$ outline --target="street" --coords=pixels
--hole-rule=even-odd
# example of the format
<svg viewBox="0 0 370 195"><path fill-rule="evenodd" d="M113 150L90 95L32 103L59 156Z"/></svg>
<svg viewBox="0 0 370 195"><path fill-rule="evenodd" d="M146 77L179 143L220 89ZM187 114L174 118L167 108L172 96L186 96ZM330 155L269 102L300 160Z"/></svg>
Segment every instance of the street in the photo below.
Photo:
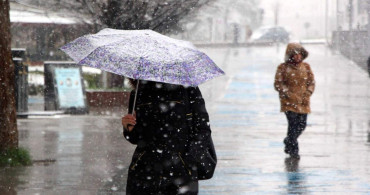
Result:
<svg viewBox="0 0 370 195"><path fill-rule="evenodd" d="M200 48L206 53L228 74L212 80L200 86L209 112L213 138L218 157L218 162L214 178L200 182L200 195L223 194L227 195L256 194L370 194L370 79L368 74L357 65L322 45L304 45L310 54L306 61L310 64L316 79L316 89L311 100L312 113L308 117L308 126L299 139L301 160L289 159L284 152L283 140L286 135L287 123L284 113L280 113L278 94L274 89L273 85L276 68L283 61L286 45L274 46L231 48ZM33 117L26 119L18 119L20 146L29 149L34 160L40 160L32 166L21 168L6 168L0 170L0 194L125 194L127 171L134 148L122 137L121 116L112 114L112 116L103 116L83 115L79 116L61 115L46 117Z"/></svg>

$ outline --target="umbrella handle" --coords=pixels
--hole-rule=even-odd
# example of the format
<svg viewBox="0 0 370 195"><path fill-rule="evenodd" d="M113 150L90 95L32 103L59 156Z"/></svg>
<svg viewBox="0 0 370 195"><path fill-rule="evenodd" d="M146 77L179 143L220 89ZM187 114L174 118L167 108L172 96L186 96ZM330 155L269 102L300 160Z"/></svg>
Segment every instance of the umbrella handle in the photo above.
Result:
<svg viewBox="0 0 370 195"><path fill-rule="evenodd" d="M138 88L140 80L138 80L135 91L135 95L133 104L132 115L136 114L135 113L135 109L137 96ZM129 124L128 123L127 128L131 126L134 126Z"/></svg>
<svg viewBox="0 0 370 195"><path fill-rule="evenodd" d="M133 104L132 113L134 116L135 110L136 102L138 90L140 80L138 80L136 86L135 91L135 95Z"/></svg>

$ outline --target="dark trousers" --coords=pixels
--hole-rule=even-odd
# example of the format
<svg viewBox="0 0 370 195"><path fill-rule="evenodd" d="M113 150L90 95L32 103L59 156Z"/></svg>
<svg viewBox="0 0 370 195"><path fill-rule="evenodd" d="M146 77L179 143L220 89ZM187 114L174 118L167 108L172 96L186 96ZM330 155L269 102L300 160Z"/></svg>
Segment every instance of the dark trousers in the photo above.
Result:
<svg viewBox="0 0 370 195"><path fill-rule="evenodd" d="M307 124L307 114L301 114L289 111L288 111L286 112L285 112L288 122L288 129L287 136L284 140L285 148L285 152L291 155L296 155L299 153L298 138L305 129Z"/></svg>

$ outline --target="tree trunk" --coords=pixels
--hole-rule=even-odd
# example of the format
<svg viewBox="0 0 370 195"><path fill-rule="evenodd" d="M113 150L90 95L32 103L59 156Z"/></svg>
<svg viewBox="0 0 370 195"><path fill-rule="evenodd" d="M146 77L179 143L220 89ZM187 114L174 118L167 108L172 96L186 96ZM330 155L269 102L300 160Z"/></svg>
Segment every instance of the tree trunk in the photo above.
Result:
<svg viewBox="0 0 370 195"><path fill-rule="evenodd" d="M18 148L18 134L16 118L16 113L14 91L15 80L14 79L14 65L12 60L11 47L10 19L9 12L10 9L9 0L0 0L0 54L0 120L0 152L6 149L11 148Z"/></svg>

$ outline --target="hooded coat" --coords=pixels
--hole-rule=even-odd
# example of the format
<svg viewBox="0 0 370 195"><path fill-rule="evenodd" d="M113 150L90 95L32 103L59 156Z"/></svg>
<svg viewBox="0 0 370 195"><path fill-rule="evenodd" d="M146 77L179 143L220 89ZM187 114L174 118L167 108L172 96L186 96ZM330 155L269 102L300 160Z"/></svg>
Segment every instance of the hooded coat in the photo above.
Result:
<svg viewBox="0 0 370 195"><path fill-rule="evenodd" d="M197 172L193 170L189 158L193 155L189 153L187 145L195 141L203 144L202 137L192 137L189 121L189 113L192 112L192 121L203 134L211 135L211 130L209 124L209 117L205 107L205 102L198 87L190 87L186 88L181 86L148 81L141 81L139 86L135 110L136 114L136 124L131 132L124 128L124 135L127 140L133 144L137 145L129 169L127 185L127 194L178 194L182 186L189 192L180 194L197 194L198 190L198 185ZM134 95L134 90L130 95L129 111L131 114L133 105Z"/></svg>
<svg viewBox="0 0 370 195"><path fill-rule="evenodd" d="M285 57L285 62L279 65L276 72L274 85L275 89L279 92L279 96L281 105L281 112L291 111L297 113L306 114L311 112L310 105L310 98L315 88L315 84L314 75L309 64L303 61L308 56L308 52L300 45L296 43L290 43L287 47ZM294 62L293 58L297 53L302 55L302 62L296 63Z"/></svg>

